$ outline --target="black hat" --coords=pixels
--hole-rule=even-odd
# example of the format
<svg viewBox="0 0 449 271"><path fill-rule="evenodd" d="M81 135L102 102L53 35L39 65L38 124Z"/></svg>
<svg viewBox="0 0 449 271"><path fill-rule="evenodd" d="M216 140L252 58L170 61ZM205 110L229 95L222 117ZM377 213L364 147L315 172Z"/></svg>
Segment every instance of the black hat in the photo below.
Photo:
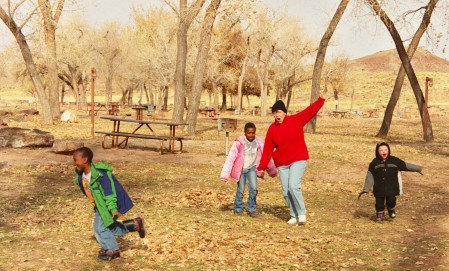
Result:
<svg viewBox="0 0 449 271"><path fill-rule="evenodd" d="M277 112L275 111L280 110L286 113L287 113L287 109L283 101L281 100L279 100L275 102L272 107L272 113Z"/></svg>

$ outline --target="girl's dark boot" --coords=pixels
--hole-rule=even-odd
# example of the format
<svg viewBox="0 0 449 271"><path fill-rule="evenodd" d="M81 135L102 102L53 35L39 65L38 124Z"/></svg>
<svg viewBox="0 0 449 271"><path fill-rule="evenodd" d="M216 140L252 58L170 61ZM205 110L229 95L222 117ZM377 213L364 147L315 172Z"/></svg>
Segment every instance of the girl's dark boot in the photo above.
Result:
<svg viewBox="0 0 449 271"><path fill-rule="evenodd" d="M376 222L380 222L380 223L384 221L384 212L377 212L376 215L375 220Z"/></svg>
<svg viewBox="0 0 449 271"><path fill-rule="evenodd" d="M122 222L129 232L136 232L136 230L139 234L140 238L144 238L146 233L145 231L144 224L144 220L142 217L138 217L136 218L131 220L127 220Z"/></svg>
<svg viewBox="0 0 449 271"><path fill-rule="evenodd" d="M394 219L396 217L396 213L394 208L389 209L391 208L388 209L388 214L391 219Z"/></svg>

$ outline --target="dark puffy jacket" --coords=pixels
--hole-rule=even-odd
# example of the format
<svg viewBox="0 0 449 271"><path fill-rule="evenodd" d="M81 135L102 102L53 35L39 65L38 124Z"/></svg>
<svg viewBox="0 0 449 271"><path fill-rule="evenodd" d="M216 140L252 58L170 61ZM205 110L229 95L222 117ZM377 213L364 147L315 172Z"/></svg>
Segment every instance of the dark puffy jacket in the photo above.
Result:
<svg viewBox="0 0 449 271"><path fill-rule="evenodd" d="M368 192L373 188L373 193L375 197L394 196L400 194L400 188L398 180L398 171L409 171L420 172L422 171L422 167L418 165L407 163L400 159L394 156L390 156L390 149L388 143L381 143L376 146L376 156L369 165L368 171L365 180L365 184L363 190L364 192ZM384 162L378 153L378 148L383 145L388 146L389 154Z"/></svg>

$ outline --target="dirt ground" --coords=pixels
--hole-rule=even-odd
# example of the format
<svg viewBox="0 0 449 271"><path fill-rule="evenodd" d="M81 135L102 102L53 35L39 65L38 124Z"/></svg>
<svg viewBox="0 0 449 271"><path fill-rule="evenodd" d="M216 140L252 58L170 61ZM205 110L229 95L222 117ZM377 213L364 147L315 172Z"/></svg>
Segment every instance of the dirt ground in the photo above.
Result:
<svg viewBox="0 0 449 271"><path fill-rule="evenodd" d="M183 154L161 155L157 151L158 143L134 140L127 149L101 149L101 137L90 139L88 118L81 118L78 123L60 123L54 126L43 126L37 118L31 117L12 124L17 127L36 128L52 132L57 139L82 141L95 151L94 161L104 160L110 162L117 176L133 199L135 206L124 219L139 215L145 216L148 235L143 239L132 233L119 239L122 252L122 260L104 263L96 259L99 248L92 236L92 212L86 200L73 184L74 171L71 156L54 154L49 148L0 148L0 253L0 270L288 270L446 270L449 263L449 227L448 190L449 168L448 119L444 117L433 120L435 143L422 144L419 119L394 119L390 135L386 140L391 144L392 154L408 162L423 165L423 174L404 172L404 195L398 197L398 218L380 223L373 222L374 200L370 193L357 200L357 195L363 184L368 164L374 156L374 146L380 139L374 137L382 118L331 119L325 116L318 119L318 133L305 135L311 157L304 179L303 190L308 211L308 223L304 226L287 225L289 214L282 196L278 177L259 180L258 207L260 217L234 216L232 212L235 190L235 182L222 183L218 178L224 159L224 133L218 134L215 128L216 123L205 118L200 119L200 132L185 142ZM253 120L258 128L257 134L263 137L271 119L239 115L239 130L246 121ZM110 124L99 121L97 129L107 129ZM231 133L231 141L240 132Z"/></svg>

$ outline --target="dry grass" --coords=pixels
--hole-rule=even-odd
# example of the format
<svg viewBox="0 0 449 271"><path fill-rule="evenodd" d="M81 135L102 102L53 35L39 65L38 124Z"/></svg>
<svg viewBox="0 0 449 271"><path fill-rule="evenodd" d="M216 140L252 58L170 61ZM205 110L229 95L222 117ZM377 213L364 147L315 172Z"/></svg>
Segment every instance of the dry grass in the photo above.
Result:
<svg viewBox="0 0 449 271"><path fill-rule="evenodd" d="M311 157L304 180L304 193L308 210L308 224L304 227L287 225L288 211L282 196L278 177L259 181L258 208L261 214L258 218L238 217L231 213L236 185L232 182L222 183L218 178L224 159L224 133L217 134L215 121L200 117L198 134L185 142L186 153L174 155L161 155L157 153L158 142L133 140L127 150L103 150L100 145L101 138L90 139L89 117L79 111L79 123L62 123L52 126L42 125L38 117L26 117L19 122L12 122L13 126L51 131L57 139L82 140L95 151L95 159L110 161L115 172L132 197L136 206L125 218L143 214L147 222L148 236L143 240L133 233L120 239L123 259L113 262L99 262L96 258L99 248L92 236L92 212L86 200L73 184L73 169L71 157L57 155L46 149L0 149L0 186L0 270L297 270L445 270L449 262L449 214L446 207L449 196L447 185L449 155L447 117L434 118L433 122L436 141L431 144L422 144L419 119L394 119L389 139L393 154L407 161L424 166L424 176L404 172L405 194L398 199L398 218L379 225L371 221L374 201L370 194L357 201L357 194L362 186L368 164L374 156L375 136L382 118L332 119L326 116L318 118L318 133L306 135ZM246 121L255 121L258 135L264 136L271 119L241 115L237 116L239 132ZM98 130L111 130L110 122L97 119L96 126ZM231 140L240 133L231 133Z"/></svg>

